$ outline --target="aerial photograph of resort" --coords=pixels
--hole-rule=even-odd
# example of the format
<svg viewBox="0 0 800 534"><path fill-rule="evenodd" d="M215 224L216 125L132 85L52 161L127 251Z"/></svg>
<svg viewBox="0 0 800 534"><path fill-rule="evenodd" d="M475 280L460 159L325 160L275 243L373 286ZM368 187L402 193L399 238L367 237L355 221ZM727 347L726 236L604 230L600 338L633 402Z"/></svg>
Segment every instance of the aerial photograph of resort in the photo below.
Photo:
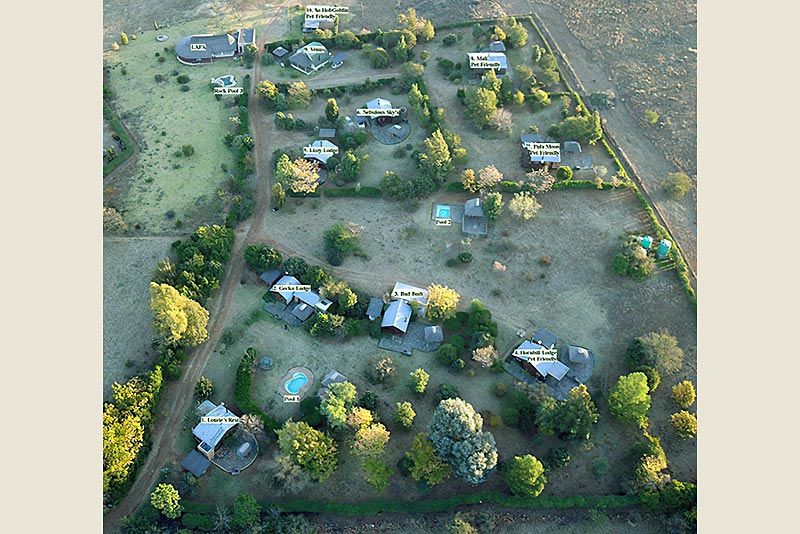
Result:
<svg viewBox="0 0 800 534"><path fill-rule="evenodd" d="M694 533L698 531L698 455L697 270L697 6L696 0L343 0L332 4L271 0L106 0L103 4L102 88L102 192L102 407L102 491L94 504L106 533L393 533Z"/></svg>

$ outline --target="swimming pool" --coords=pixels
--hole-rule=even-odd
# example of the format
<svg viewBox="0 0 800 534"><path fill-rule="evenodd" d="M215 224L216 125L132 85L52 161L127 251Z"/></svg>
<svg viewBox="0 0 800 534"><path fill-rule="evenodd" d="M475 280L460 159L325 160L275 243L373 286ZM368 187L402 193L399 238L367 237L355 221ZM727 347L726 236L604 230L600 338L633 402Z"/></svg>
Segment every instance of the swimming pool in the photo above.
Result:
<svg viewBox="0 0 800 534"><path fill-rule="evenodd" d="M450 206L442 205L437 205L436 208L436 218L440 218L445 219L450 218Z"/></svg>
<svg viewBox="0 0 800 534"><path fill-rule="evenodd" d="M234 75L227 75L216 78L212 78L211 83L215 84L221 87L226 87L235 86L236 84Z"/></svg>
<svg viewBox="0 0 800 534"><path fill-rule="evenodd" d="M298 394L301 388L307 383L308 379L306 375L302 372L295 372L290 379L286 381L285 386L284 386L287 392L294 395Z"/></svg>

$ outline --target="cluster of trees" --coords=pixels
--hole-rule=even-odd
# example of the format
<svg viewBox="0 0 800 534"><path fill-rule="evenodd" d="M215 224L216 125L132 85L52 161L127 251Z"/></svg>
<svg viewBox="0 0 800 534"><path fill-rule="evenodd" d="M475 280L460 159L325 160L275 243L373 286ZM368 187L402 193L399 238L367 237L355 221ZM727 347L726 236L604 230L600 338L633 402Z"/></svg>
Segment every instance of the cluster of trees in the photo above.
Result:
<svg viewBox="0 0 800 534"><path fill-rule="evenodd" d="M629 235L621 246L619 251L612 256L612 268L616 274L629 276L633 279L639 281L646 279L655 268L656 264L654 259L640 243L637 235Z"/></svg>
<svg viewBox="0 0 800 534"><path fill-rule="evenodd" d="M440 321L453 315L460 298L456 291L447 287L437 284L433 284L427 287L428 295L428 303L426 309L426 317L431 321Z"/></svg>
<svg viewBox="0 0 800 534"><path fill-rule="evenodd" d="M437 358L442 364L457 370L464 369L466 355L468 354L482 366L494 368L502 363L497 360L497 352L494 346L497 335L497 323L493 321L491 313L478 299L471 301L469 313L463 312L457 312L445 320L443 325L447 332L452 334L447 341L440 346L437 352Z"/></svg>
<svg viewBox="0 0 800 534"><path fill-rule="evenodd" d="M244 256L245 261L250 268L258 274L279 268L283 262L283 258L280 252L266 245L251 244L245 249Z"/></svg>
<svg viewBox="0 0 800 534"><path fill-rule="evenodd" d="M237 97L238 114L228 117L234 126L234 131L225 135L224 142L234 153L236 161L236 172L228 177L228 190L230 206L226 221L227 227L232 227L252 214L256 203L253 197L253 187L245 180L254 170L254 163L251 153L255 143L249 132L249 113L248 108L249 76L247 74L243 88L243 93ZM227 168L223 167L223 171L227 172Z"/></svg>
<svg viewBox="0 0 800 534"><path fill-rule="evenodd" d="M602 137L602 127L599 112L595 111L593 114L568 117L560 123L551 125L547 132L547 136L563 141L571 140L593 144Z"/></svg>
<svg viewBox="0 0 800 534"><path fill-rule="evenodd" d="M588 440L591 433L592 425L597 423L599 419L597 408L584 384L574 387L564 401L557 401L548 395L542 384L518 384L515 392L507 398L502 417L506 424L527 431L537 427L543 433L553 435L565 440Z"/></svg>
<svg viewBox="0 0 800 534"><path fill-rule="evenodd" d="M295 119L291 113L285 113L282 111L278 111L274 117L274 122L277 127L281 129L290 131L292 130L305 128L306 124L304 120L300 119Z"/></svg>
<svg viewBox="0 0 800 534"><path fill-rule="evenodd" d="M323 236L326 259L330 264L336 266L341 265L345 257L351 252L358 251L359 247L359 238L358 234L353 228L337 223L324 232Z"/></svg>
<svg viewBox="0 0 800 534"><path fill-rule="evenodd" d="M430 103L429 96L421 91L418 83L412 83L408 93L409 107L414 110L421 124L432 132L439 127L443 118L444 112L444 108L435 107Z"/></svg>
<svg viewBox="0 0 800 534"><path fill-rule="evenodd" d="M289 109L306 109L310 104L313 93L311 89L307 88L304 82L300 81L288 83L282 83L276 84L268 80L263 80L256 85L256 90L264 105L268 110L281 111L285 111Z"/></svg>
<svg viewBox="0 0 800 534"><path fill-rule="evenodd" d="M481 415L476 413L472 405L459 398L441 400L435 411L429 425L428 436L438 458L449 464L457 475L474 485L481 483L496 466L498 457L494 436L489 432L483 431L483 420Z"/></svg>
<svg viewBox="0 0 800 534"><path fill-rule="evenodd" d="M177 289L180 294L202 304L210 297L212 291L217 288L224 277L224 267L230 257L235 235L231 229L216 225L199 227L187 240L173 242L172 249L176 256L176 263L167 258L159 262L157 269L153 275L152 281L158 284L167 284Z"/></svg>
<svg viewBox="0 0 800 534"><path fill-rule="evenodd" d="M432 443L425 433L419 433L415 439L410 450L405 453L405 458L409 459L409 468L410 474L415 481L424 481L428 487L432 487L442 482L451 476L452 470L449 464L439 459Z"/></svg>
<svg viewBox="0 0 800 534"><path fill-rule="evenodd" d="M320 482L327 480L333 473L338 465L337 445L332 437L325 433L311 427L303 421L295 422L289 419L282 428L276 431L279 448L292 462L307 471L311 478Z"/></svg>
<svg viewBox="0 0 800 534"><path fill-rule="evenodd" d="M147 442L152 429L154 412L157 404L163 381L161 368L156 366L154 370L143 376L133 377L123 385L116 383L112 385L113 401L103 405L103 492L115 501L122 497L132 483L140 453Z"/></svg>
<svg viewBox="0 0 800 534"><path fill-rule="evenodd" d="M183 295L170 285L151 282L150 287L150 306L154 316L153 326L160 341L167 346L174 347L193 347L205 341L208 337L207 328L209 317L208 311L195 301Z"/></svg>
<svg viewBox="0 0 800 534"><path fill-rule="evenodd" d="M292 161L287 154L282 154L276 163L275 172L275 177L276 183L281 185L281 191L288 189L297 194L307 194L314 193L318 185L319 175L319 165L309 160L299 157ZM273 201L275 197L275 192L273 189Z"/></svg>

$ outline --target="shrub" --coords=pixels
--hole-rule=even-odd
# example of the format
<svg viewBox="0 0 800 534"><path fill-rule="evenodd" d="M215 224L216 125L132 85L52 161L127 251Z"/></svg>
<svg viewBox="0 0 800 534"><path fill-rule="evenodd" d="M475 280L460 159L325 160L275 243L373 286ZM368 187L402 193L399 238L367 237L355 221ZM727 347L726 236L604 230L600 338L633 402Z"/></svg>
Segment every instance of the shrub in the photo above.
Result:
<svg viewBox="0 0 800 534"><path fill-rule="evenodd" d="M506 394L507 388L507 387L504 383L500 382L497 382L493 387L493 393L498 397L502 397Z"/></svg>
<svg viewBox="0 0 800 534"><path fill-rule="evenodd" d="M560 166L557 170L556 175L557 180L570 180L573 176L573 172L571 168L564 166Z"/></svg>
<svg viewBox="0 0 800 534"><path fill-rule="evenodd" d="M181 146L181 152L184 157L189 157L193 155L195 151L193 146L190 144L186 144Z"/></svg>
<svg viewBox="0 0 800 534"><path fill-rule="evenodd" d="M459 358L460 352L460 348L457 347L448 343L443 343L439 348L437 352L437 358L439 362L446 366L450 366Z"/></svg>
<svg viewBox="0 0 800 534"><path fill-rule="evenodd" d="M473 260L473 255L469 252L461 252L457 257L460 262L465 263L469 263Z"/></svg>
<svg viewBox="0 0 800 534"><path fill-rule="evenodd" d="M451 33L444 37L442 43L446 46L450 46L456 43L457 41L457 37L455 34Z"/></svg>
<svg viewBox="0 0 800 534"><path fill-rule="evenodd" d="M669 195L669 197L676 200L681 198L687 194L692 188L692 180L688 175L682 172L670 173L665 183L664 188L665 192Z"/></svg>
<svg viewBox="0 0 800 534"><path fill-rule="evenodd" d="M546 464L549 470L565 467L570 463L571 457L568 450L564 447L555 447L550 450L546 458Z"/></svg>
<svg viewBox="0 0 800 534"><path fill-rule="evenodd" d="M183 74L179 75L176 79L177 83L181 84L185 84L189 82L191 80L190 79L187 75Z"/></svg>
<svg viewBox="0 0 800 534"><path fill-rule="evenodd" d="M370 383L375 384L383 383L394 375L396 371L396 367L392 359L388 357L379 359L375 359L370 362L365 373L365 377Z"/></svg>
<svg viewBox="0 0 800 534"><path fill-rule="evenodd" d="M676 433L680 438L687 439L694 437L697 433L697 419L695 415L684 410L671 415L670 421Z"/></svg>
<svg viewBox="0 0 800 534"><path fill-rule="evenodd" d="M644 373L647 378L647 382L650 393L654 392L657 388L661 380L660 375L656 369L652 367L646 366L642 366L635 370Z"/></svg>
<svg viewBox="0 0 800 534"><path fill-rule="evenodd" d="M412 391L420 395L424 394L430 377L430 375L421 368L419 368L409 374L411 380L410 384Z"/></svg>
<svg viewBox="0 0 800 534"><path fill-rule="evenodd" d="M435 399L437 403L443 400L448 399L460 398L460 393L457 387L451 384L446 383L442 383L437 390L435 395Z"/></svg>
<svg viewBox="0 0 800 534"><path fill-rule="evenodd" d="M202 399L208 399L213 394L214 388L211 379L201 376L195 387L195 395Z"/></svg>
<svg viewBox="0 0 800 534"><path fill-rule="evenodd" d="M531 455L525 455L521 457L517 456L511 459L505 471L505 479L507 484L515 495L522 495L530 497L537 497L543 490L547 481L542 463L537 459Z"/></svg>
<svg viewBox="0 0 800 534"><path fill-rule="evenodd" d="M644 121L649 124L656 124L659 119L658 113L652 110L646 110L643 114Z"/></svg>
<svg viewBox="0 0 800 534"><path fill-rule="evenodd" d="M695 402L696 394L692 382L685 380L673 386L672 389L671 398L676 405L681 408L687 408Z"/></svg>
<svg viewBox="0 0 800 534"><path fill-rule="evenodd" d="M406 401L407 402L398 402L392 415L393 421L404 428L409 428L413 425L413 421L416 414L415 413L411 403Z"/></svg>

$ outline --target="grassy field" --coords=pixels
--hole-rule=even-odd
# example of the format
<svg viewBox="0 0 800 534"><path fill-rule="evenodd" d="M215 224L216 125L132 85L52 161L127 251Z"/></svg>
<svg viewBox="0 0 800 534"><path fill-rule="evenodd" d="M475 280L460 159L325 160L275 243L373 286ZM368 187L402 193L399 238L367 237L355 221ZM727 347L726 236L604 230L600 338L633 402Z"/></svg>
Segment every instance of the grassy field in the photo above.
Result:
<svg viewBox="0 0 800 534"><path fill-rule="evenodd" d="M149 285L152 273L158 261L167 255L171 244L178 237L117 238L105 237L103 243L103 397L110 398L111 384L116 381L123 383L130 377L150 369L156 358L150 343L154 336L152 326L152 315L149 308Z"/></svg>

